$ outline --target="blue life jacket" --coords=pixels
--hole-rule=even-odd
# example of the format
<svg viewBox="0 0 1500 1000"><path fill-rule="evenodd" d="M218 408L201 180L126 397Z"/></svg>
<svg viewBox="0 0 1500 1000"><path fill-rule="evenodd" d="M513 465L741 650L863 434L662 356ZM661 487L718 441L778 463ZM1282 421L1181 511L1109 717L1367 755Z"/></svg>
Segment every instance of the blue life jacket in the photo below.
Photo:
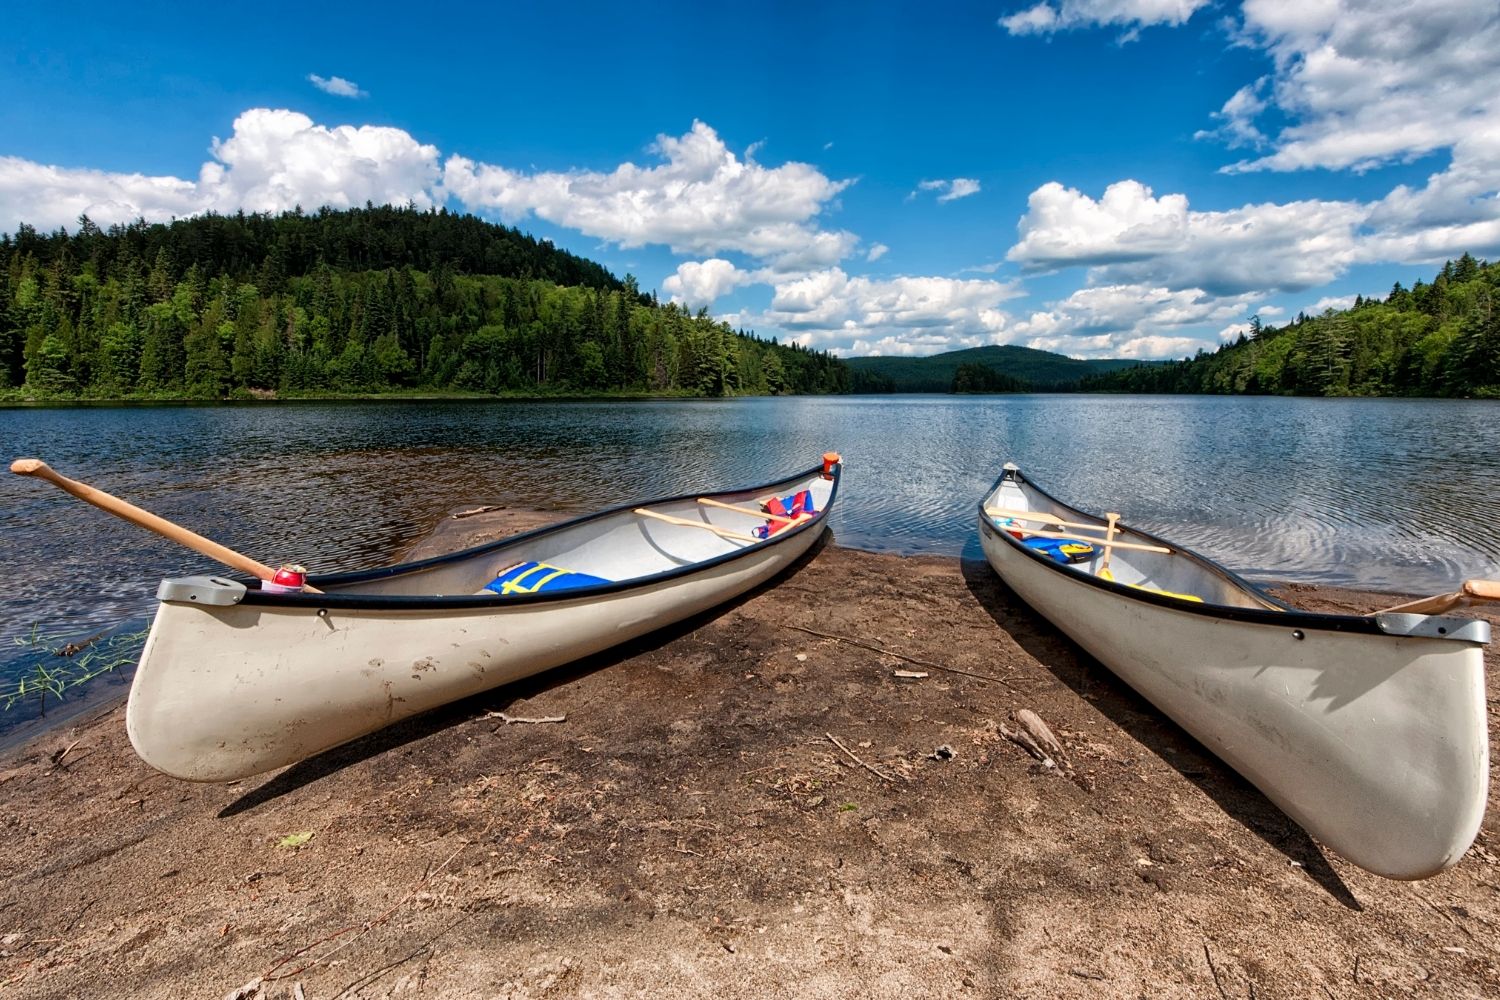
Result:
<svg viewBox="0 0 1500 1000"><path fill-rule="evenodd" d="M612 582L603 578L564 569L537 561L526 561L506 568L491 582L484 589L503 595L538 593L574 589Z"/></svg>

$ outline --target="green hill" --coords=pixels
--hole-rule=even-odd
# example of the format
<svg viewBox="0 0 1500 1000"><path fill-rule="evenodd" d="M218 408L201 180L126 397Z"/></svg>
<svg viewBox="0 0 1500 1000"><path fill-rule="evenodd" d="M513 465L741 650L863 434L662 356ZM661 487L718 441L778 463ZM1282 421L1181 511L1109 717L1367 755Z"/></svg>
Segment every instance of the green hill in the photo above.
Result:
<svg viewBox="0 0 1500 1000"><path fill-rule="evenodd" d="M161 224L139 222L102 229L82 217L75 232L40 233L28 225L0 238L0 399L195 399L439 392L523 395L594 394L742 395L848 391L848 370L830 354L764 340L641 293L632 278L618 279L602 266L510 228L442 210L368 206L362 209L221 216L212 214Z"/></svg>
<svg viewBox="0 0 1500 1000"><path fill-rule="evenodd" d="M1311 317L1302 315L1280 328L1253 319L1250 332L1212 352L1203 351L1191 359L1091 376L1079 387L1087 391L1159 393L1313 395L1324 396L1431 396L1500 398L1500 264L1483 262L1467 254L1446 263L1430 284L1419 280L1408 291L1398 282L1384 300L1357 297L1352 308Z"/></svg>
<svg viewBox="0 0 1500 1000"><path fill-rule="evenodd" d="M843 359L853 375L853 392L952 392L960 366L982 366L1005 378L1019 380L1024 390L1049 391L1073 389L1086 376L1099 375L1141 364L1132 360L1080 360L1041 350L1011 345L965 349L926 357L860 357Z"/></svg>

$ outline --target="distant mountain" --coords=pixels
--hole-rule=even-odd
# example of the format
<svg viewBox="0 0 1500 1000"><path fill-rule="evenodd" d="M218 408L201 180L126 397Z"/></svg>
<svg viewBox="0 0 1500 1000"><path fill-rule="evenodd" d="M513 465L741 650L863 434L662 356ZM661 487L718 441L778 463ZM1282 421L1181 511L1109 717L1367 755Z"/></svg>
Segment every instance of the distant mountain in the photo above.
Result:
<svg viewBox="0 0 1500 1000"><path fill-rule="evenodd" d="M954 392L955 377L961 366L984 366L998 375L1021 381L1026 389L1038 391L1072 390L1085 376L1102 374L1139 365L1139 361L1123 359L1080 360L1045 351L1012 345L973 348L924 357L859 357L843 359L853 375L853 392Z"/></svg>

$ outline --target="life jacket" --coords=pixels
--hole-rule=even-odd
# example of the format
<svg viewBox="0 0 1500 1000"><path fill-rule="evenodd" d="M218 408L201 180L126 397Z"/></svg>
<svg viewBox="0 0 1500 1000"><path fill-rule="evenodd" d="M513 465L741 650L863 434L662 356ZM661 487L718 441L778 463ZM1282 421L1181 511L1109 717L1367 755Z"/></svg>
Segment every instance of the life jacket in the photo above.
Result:
<svg viewBox="0 0 1500 1000"><path fill-rule="evenodd" d="M769 514L776 515L777 519L768 520L766 525L752 529L752 533L761 538L766 538L784 529L792 526L792 522L779 519L784 517L798 520L816 515L813 498L809 490L805 489L786 497L775 497L762 503L762 508Z"/></svg>
<svg viewBox="0 0 1500 1000"><path fill-rule="evenodd" d="M603 578L568 570L537 561L526 561L503 569L484 589L502 595L540 593L581 588L611 582Z"/></svg>
<svg viewBox="0 0 1500 1000"><path fill-rule="evenodd" d="M1074 539L1058 539L1042 537L1029 537L1022 540L1023 545L1047 555L1058 562L1066 564L1084 562L1092 558L1095 552L1095 546L1083 541Z"/></svg>

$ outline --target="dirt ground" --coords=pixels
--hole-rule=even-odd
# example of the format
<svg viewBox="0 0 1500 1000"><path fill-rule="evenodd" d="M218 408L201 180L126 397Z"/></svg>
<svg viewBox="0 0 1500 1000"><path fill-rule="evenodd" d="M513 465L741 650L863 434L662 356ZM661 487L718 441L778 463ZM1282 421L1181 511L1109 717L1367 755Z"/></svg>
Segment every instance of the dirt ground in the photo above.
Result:
<svg viewBox="0 0 1500 1000"><path fill-rule="evenodd" d="M1500 816L1493 804L1477 844L1454 870L1420 884L1383 881L1326 853L1254 790L1012 596L984 564L869 554L828 545L777 583L730 606L603 657L415 719L269 776L223 785L188 785L152 771L132 754L120 705L39 738L0 764L0 818L8 843L0 864L0 995L34 997L250 997L369 997L968 997L1492 997L1500 995ZM997 733L1013 711L1034 709L1062 739L1076 769L1072 778L1046 768ZM535 514L500 512L448 524L428 550L538 524ZM1293 587L1285 595L1309 607L1363 611L1380 606L1379 596ZM1497 661L1490 653L1490 715L1497 714ZM563 723L505 723L495 712L527 719L567 716Z"/></svg>

